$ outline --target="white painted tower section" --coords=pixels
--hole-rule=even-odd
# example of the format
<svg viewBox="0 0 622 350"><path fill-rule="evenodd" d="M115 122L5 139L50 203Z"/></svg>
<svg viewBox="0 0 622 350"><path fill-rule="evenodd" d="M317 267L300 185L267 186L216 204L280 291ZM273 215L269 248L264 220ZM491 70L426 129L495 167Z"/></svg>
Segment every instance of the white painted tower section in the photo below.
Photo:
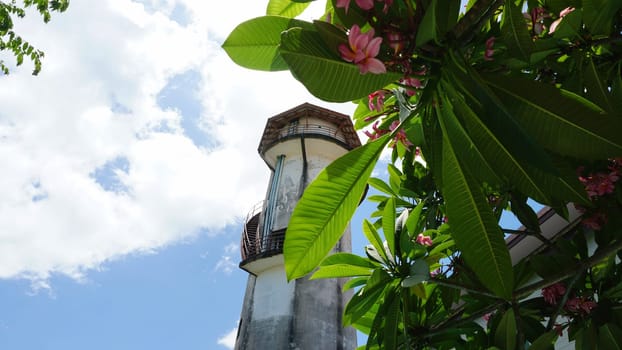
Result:
<svg viewBox="0 0 622 350"><path fill-rule="evenodd" d="M247 218L242 239L242 260L240 267L250 273L236 341L235 349L301 349L331 349L348 350L356 348L356 335L353 328L342 328L342 316L348 297L341 292L344 280L331 279L310 281L307 277L290 282L286 282L282 251L286 228L293 210L306 187L327 165L353 148L361 145L348 116L308 104L304 104L269 119L259 147L259 153L271 170L272 174L265 199L261 206ZM334 251L351 251L350 231L349 226Z"/></svg>

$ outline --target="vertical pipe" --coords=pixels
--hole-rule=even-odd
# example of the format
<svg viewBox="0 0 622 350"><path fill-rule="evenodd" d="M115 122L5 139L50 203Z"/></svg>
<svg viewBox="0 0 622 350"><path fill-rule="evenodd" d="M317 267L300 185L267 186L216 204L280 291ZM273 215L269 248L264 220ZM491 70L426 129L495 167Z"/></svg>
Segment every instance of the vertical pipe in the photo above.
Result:
<svg viewBox="0 0 622 350"><path fill-rule="evenodd" d="M298 198L301 198L305 188L308 176L307 174L308 170L308 164L306 151L305 138L304 134L301 134L301 151L303 159L303 164L301 178L299 186L298 194Z"/></svg>
<svg viewBox="0 0 622 350"><path fill-rule="evenodd" d="M276 206L278 191L278 187L281 175L283 162L285 155L279 155L276 160L274 176L273 176L268 197L267 202L266 214L264 218L264 223L262 235L262 251L266 248L269 236L272 230L273 217Z"/></svg>

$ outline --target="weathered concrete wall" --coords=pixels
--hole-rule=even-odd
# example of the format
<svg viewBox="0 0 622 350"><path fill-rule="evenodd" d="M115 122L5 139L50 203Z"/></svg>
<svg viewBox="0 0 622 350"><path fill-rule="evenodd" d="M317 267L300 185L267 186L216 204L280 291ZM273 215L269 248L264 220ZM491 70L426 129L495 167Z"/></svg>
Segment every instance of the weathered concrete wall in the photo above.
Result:
<svg viewBox="0 0 622 350"><path fill-rule="evenodd" d="M294 282L287 283L282 265L262 272L258 277L250 275L248 283L235 348L236 350L267 349L289 349L291 338L291 330L293 318Z"/></svg>
<svg viewBox="0 0 622 350"><path fill-rule="evenodd" d="M250 323L247 321L252 319L253 302L253 297L255 285L255 276L250 274L249 274L241 313L236 342L234 349L236 350L245 349L248 343L249 329L248 324Z"/></svg>
<svg viewBox="0 0 622 350"><path fill-rule="evenodd" d="M351 327L346 328L342 327L342 317L345 306L351 297L351 293L341 293L345 279L329 279L309 280L307 276L296 281L294 309L294 323L293 328L294 340L291 349L301 350L324 349L347 350L356 349L356 330ZM340 242L333 251L351 251L350 232L349 226Z"/></svg>
<svg viewBox="0 0 622 350"><path fill-rule="evenodd" d="M254 294L254 307L253 311L255 320L261 320L275 318L292 315L293 311L293 301L295 294L295 282L287 283L283 265L272 268L263 272L256 278Z"/></svg>

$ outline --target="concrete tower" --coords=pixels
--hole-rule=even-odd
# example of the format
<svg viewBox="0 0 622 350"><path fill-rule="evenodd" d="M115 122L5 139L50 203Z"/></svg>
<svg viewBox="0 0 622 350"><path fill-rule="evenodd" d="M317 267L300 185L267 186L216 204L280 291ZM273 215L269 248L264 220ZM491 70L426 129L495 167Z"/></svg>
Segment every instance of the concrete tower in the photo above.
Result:
<svg viewBox="0 0 622 350"><path fill-rule="evenodd" d="M356 336L353 328L342 328L342 315L347 299L341 292L344 281L332 279L320 280L310 280L306 277L287 283L283 260L283 244L289 219L294 208L305 188L328 164L351 149L360 146L360 142L348 116L306 103L268 119L258 150L260 155L272 172L265 200L248 215L242 235L240 267L249 273L235 349L264 350L298 349L302 350L331 349L349 350L356 348ZM351 251L350 227L336 246L335 251Z"/></svg>

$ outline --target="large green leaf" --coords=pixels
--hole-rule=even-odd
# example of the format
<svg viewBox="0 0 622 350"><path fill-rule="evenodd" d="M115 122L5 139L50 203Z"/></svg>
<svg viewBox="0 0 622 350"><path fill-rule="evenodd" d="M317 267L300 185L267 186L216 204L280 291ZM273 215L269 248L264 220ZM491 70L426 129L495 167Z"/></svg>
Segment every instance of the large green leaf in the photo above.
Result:
<svg viewBox="0 0 622 350"><path fill-rule="evenodd" d="M292 18L293 18L301 14L308 6L309 2L302 3L298 2L294 2L290 0L270 0L267 6L266 15L282 16Z"/></svg>
<svg viewBox="0 0 622 350"><path fill-rule="evenodd" d="M583 30L583 26L582 15L583 11L573 11L562 18L557 28L553 34L553 38L559 40L573 40L580 37Z"/></svg>
<svg viewBox="0 0 622 350"><path fill-rule="evenodd" d="M461 8L461 0L446 0L444 1L437 2L437 8L436 12L437 18L437 24L440 35L443 35L452 29L456 24L459 17L460 12Z"/></svg>
<svg viewBox="0 0 622 350"><path fill-rule="evenodd" d="M356 293L353 296L346 306L344 313L343 321L344 325L349 325L356 322L367 313L372 308L378 305L385 290L388 289L394 288L397 280L393 280L391 276L385 271L381 269L375 269L368 281L368 283Z"/></svg>
<svg viewBox="0 0 622 350"><path fill-rule="evenodd" d="M440 109L439 120L452 141L456 145L455 149L458 154L460 159L463 159L465 164L468 164L471 171L478 179L486 182L491 185L501 184L501 181L492 167L491 167L460 123L454 113L451 100L447 98L443 98L444 103ZM451 84L446 82L444 83Z"/></svg>
<svg viewBox="0 0 622 350"><path fill-rule="evenodd" d="M557 333L554 331L549 331L551 332L544 333L535 340L531 345L529 349L532 350L548 350L554 348L554 344L556 340L558 337Z"/></svg>
<svg viewBox="0 0 622 350"><path fill-rule="evenodd" d="M379 139L353 150L336 160L323 170L305 191L292 214L286 234L284 246L284 253L285 267L288 280L301 277L313 270L326 255L339 239L357 207L366 185L368 179L380 154L389 140L388 134Z"/></svg>
<svg viewBox="0 0 622 350"><path fill-rule="evenodd" d="M312 275L311 279L327 278L353 277L358 276L370 276L373 270L379 266L368 259L349 253L336 253L323 260L318 270Z"/></svg>
<svg viewBox="0 0 622 350"><path fill-rule="evenodd" d="M499 139L498 135L488 128L458 93L452 88L450 84L446 84L445 89L449 94L449 97L454 105L456 114L460 116L464 122L471 139L479 150L485 157L494 170L495 168L498 175L504 177L509 180L523 192L541 203L551 203L552 199L548 193L541 188L539 182L525 166L520 159L518 159L514 153L510 152Z"/></svg>
<svg viewBox="0 0 622 350"><path fill-rule="evenodd" d="M537 215L531 206L527 202L527 197L516 191L511 192L510 205L511 211L525 228L530 231L536 232L540 232L540 225L539 220Z"/></svg>
<svg viewBox="0 0 622 350"><path fill-rule="evenodd" d="M348 41L347 33L342 28L327 22L323 21L315 20L313 23L316 31L320 34L320 36L323 40L326 47L333 52L335 56L340 56L339 47L342 44Z"/></svg>
<svg viewBox="0 0 622 350"><path fill-rule="evenodd" d="M622 0L582 0L583 8L583 19L588 29L592 35L609 35L614 27L612 23L614 17L622 6Z"/></svg>
<svg viewBox="0 0 622 350"><path fill-rule="evenodd" d="M379 260L388 263L389 260L385 250L383 242L381 238L373 224L366 219L364 219L363 224L363 232L370 243L380 258ZM369 246L365 251L369 253Z"/></svg>
<svg viewBox="0 0 622 350"><path fill-rule="evenodd" d="M594 324L590 324L588 323L585 327L579 328L575 334L575 350L591 350L598 349L598 335Z"/></svg>
<svg viewBox="0 0 622 350"><path fill-rule="evenodd" d="M502 317L498 326L496 330L494 338L495 344L502 349L511 350L516 349L517 327L516 321L514 313L512 309L508 309Z"/></svg>
<svg viewBox="0 0 622 350"><path fill-rule="evenodd" d="M590 102L579 96L551 85L513 76L486 75L485 80L488 85L499 94L515 117L527 131L545 147L560 154L589 159L601 159L622 155L622 119L606 115L603 111Z"/></svg>
<svg viewBox="0 0 622 350"><path fill-rule="evenodd" d="M385 304L387 304L387 308L383 310L384 326L384 337L383 341L385 349L397 349L397 336L399 328L401 312L400 314L400 301L401 299L399 295L395 295L391 298L385 298ZM397 294L397 290L393 288L394 294Z"/></svg>
<svg viewBox="0 0 622 350"><path fill-rule="evenodd" d="M618 111L622 111L622 75L620 71L622 67L622 63L618 63L616 67L614 67L612 77L611 76L612 81L611 86L611 96L614 105L614 109Z"/></svg>
<svg viewBox="0 0 622 350"><path fill-rule="evenodd" d="M450 51L448 56L450 59L447 63L448 69L442 72L444 76L456 86L456 90L461 94L483 124L495 134L498 139L515 157L523 162L533 165L542 170L557 175L556 169L551 164L551 159L544 149L516 120L508 108L482 78L480 73L467 64L459 53Z"/></svg>
<svg viewBox="0 0 622 350"><path fill-rule="evenodd" d="M597 68L593 59L589 57L587 65L583 71L584 75L584 81L586 89L586 96L592 101L611 114L615 112L615 109L609 96L610 94L610 89L608 85Z"/></svg>
<svg viewBox="0 0 622 350"><path fill-rule="evenodd" d="M333 18L332 17L331 22L336 24L341 25L345 28L351 28L355 24L359 25L359 27L364 27L368 20L368 15L367 11L363 10L357 6L352 3L347 10L341 7L336 6L338 0L327 0L326 3L326 13L331 13Z"/></svg>
<svg viewBox="0 0 622 350"><path fill-rule="evenodd" d="M371 347L377 344L380 349L397 349L397 340L398 328L400 321L400 301L404 296L400 297L400 290L394 280L385 290L382 301L380 302L372 324L368 338L366 350L374 349Z"/></svg>
<svg viewBox="0 0 622 350"><path fill-rule="evenodd" d="M386 240L389 251L393 256L396 256L395 244L396 240L395 236L396 228L395 222L396 220L396 206L395 199L392 197L387 200L383 211L382 222L383 232Z"/></svg>
<svg viewBox="0 0 622 350"><path fill-rule="evenodd" d="M512 295L513 283L513 274L510 256L500 229L482 191L458 160L454 147L444 129L442 146L443 156L442 170L443 186L442 191L446 201L447 216L450 218L451 232L456 244L463 254L468 265L473 269L480 280L489 290L502 297L509 299Z"/></svg>
<svg viewBox="0 0 622 350"><path fill-rule="evenodd" d="M612 323L608 323L598 328L598 337L599 335L598 343L601 349L614 350L622 350L622 330L619 325Z"/></svg>
<svg viewBox="0 0 622 350"><path fill-rule="evenodd" d="M417 260L411 265L410 270L409 276L404 279L401 283L401 286L405 288L409 288L419 284L430 279L430 268L428 264L423 260Z"/></svg>
<svg viewBox="0 0 622 350"><path fill-rule="evenodd" d="M533 50L533 43L525 22L521 9L512 1L506 1L504 4L503 19L501 26L502 35L510 53L515 57L525 62L529 62L531 54Z"/></svg>
<svg viewBox="0 0 622 350"><path fill-rule="evenodd" d="M369 185L378 190L392 196L398 197L398 196L392 188L382 180L378 178L370 178L368 181Z"/></svg>
<svg viewBox="0 0 622 350"><path fill-rule="evenodd" d="M437 0L431 0L428 6L425 10L421 23L418 28L415 41L417 46L421 46L432 40L436 41L438 35L436 7Z"/></svg>
<svg viewBox="0 0 622 350"><path fill-rule="evenodd" d="M280 52L295 78L302 82L309 92L322 100L334 102L345 102L354 100L364 97L373 92L400 78L402 74L390 72L383 74L360 74L359 68L355 64L344 61L333 52L333 48L327 48L321 36L316 30L306 30L299 28L293 28L282 33Z"/></svg>
<svg viewBox="0 0 622 350"><path fill-rule="evenodd" d="M498 176L514 185L522 192L541 203L553 206L560 200L586 203L587 199L585 192L574 174L574 170L564 169L563 163L557 164L519 123L515 121L516 117L498 97L494 90L490 90L483 78L477 79L470 83L461 78L452 84L446 84L442 86L454 104L456 113L462 120L471 138ZM481 90L477 96L469 95L471 91ZM454 89L453 84L461 89L460 94ZM490 104L499 105L498 109L490 108ZM530 149L533 153L524 154L524 149ZM468 105L464 98L470 99ZM466 87L460 84L465 81ZM477 112L470 107L476 108Z"/></svg>
<svg viewBox="0 0 622 350"><path fill-rule="evenodd" d="M287 65L279 53L278 49L281 39L281 33L286 30L293 27L312 27L311 23L279 16L263 16L246 21L240 24L233 30L225 41L222 46L225 51L236 64L247 68L259 70L270 71L287 70Z"/></svg>

